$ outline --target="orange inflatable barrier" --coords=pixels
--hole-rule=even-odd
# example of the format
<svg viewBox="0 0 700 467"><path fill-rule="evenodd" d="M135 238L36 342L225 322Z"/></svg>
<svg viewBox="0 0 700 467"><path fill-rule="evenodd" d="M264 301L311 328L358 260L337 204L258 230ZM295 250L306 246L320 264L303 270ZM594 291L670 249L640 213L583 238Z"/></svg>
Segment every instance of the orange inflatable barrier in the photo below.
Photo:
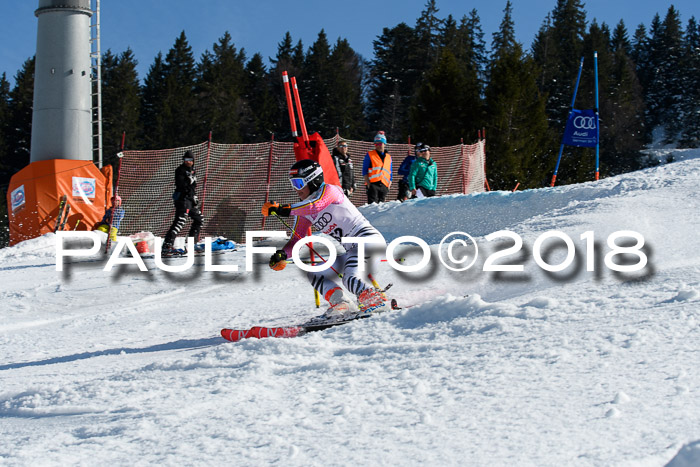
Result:
<svg viewBox="0 0 700 467"><path fill-rule="evenodd" d="M111 196L112 186L111 177L99 170L91 161L58 159L33 162L12 177L7 194L7 202L11 245L55 231L61 196L66 195L71 208L64 229L69 231L75 229L86 230L90 229L101 220L105 212ZM104 170L108 175L111 170Z"/></svg>

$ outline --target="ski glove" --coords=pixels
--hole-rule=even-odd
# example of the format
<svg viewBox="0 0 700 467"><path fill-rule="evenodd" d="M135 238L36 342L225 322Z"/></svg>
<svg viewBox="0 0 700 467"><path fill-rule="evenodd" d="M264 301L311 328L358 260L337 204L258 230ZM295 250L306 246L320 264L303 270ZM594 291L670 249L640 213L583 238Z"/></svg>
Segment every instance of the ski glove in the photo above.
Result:
<svg viewBox="0 0 700 467"><path fill-rule="evenodd" d="M270 268L274 270L279 271L283 270L286 266L287 254L282 250L277 250L271 257L269 263Z"/></svg>
<svg viewBox="0 0 700 467"><path fill-rule="evenodd" d="M198 197L195 195L194 194L193 199L194 206L197 206L198 204Z"/></svg>
<svg viewBox="0 0 700 467"><path fill-rule="evenodd" d="M291 213L291 205L280 205L275 202L265 202L262 207L262 215L264 216L277 215L287 217L289 217Z"/></svg>

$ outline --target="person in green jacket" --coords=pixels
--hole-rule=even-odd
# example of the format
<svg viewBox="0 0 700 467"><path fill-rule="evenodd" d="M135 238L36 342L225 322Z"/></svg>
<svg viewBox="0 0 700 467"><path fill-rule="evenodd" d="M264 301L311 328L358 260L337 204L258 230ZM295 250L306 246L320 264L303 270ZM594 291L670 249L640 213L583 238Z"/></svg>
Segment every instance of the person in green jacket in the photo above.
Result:
<svg viewBox="0 0 700 467"><path fill-rule="evenodd" d="M416 146L416 152L417 156L415 161L412 165L407 180L412 197L418 197L422 196L429 197L435 196L438 182L437 165L431 158L429 145L420 142ZM420 189L420 194L417 193Z"/></svg>

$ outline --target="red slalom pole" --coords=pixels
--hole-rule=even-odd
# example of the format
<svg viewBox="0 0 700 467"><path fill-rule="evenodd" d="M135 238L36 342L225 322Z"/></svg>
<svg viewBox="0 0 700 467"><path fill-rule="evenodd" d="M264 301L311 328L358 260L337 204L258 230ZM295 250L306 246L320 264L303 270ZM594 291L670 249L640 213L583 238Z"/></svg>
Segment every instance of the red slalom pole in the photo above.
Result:
<svg viewBox="0 0 700 467"><path fill-rule="evenodd" d="M289 79L287 71L283 71L282 76L288 110L292 135L294 137L298 138L298 134L294 114L294 107L292 101Z"/></svg>
<svg viewBox="0 0 700 467"><path fill-rule="evenodd" d="M302 134L303 140L307 148L310 149L309 144L309 139L306 127L299 95L297 84L295 77L291 77L291 83L294 95L294 99L296 104L296 108Z"/></svg>

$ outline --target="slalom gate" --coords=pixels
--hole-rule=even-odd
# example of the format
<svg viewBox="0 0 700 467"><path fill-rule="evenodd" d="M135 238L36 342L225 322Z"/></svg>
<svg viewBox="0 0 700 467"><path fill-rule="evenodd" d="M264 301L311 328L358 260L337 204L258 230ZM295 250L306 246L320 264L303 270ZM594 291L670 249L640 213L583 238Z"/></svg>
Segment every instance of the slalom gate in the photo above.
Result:
<svg viewBox="0 0 700 467"><path fill-rule="evenodd" d="M266 201L290 203L299 201L288 181L288 169L295 161L293 142L273 142L250 144L223 144L207 142L187 147L160 150L124 151L119 170L117 192L122 198L126 214L120 226L120 235L128 235L147 230L158 236L164 236L173 220L175 210L172 198L174 187L174 171L182 162L182 155L189 149L195 156L199 206L205 218L200 237L222 236L240 243L244 242L246 230L285 230L277 219L262 217L260 207ZM474 144L431 148L431 156L438 165L438 195L480 192L485 190L485 140L481 139ZM367 202L362 173L362 165L365 154L375 148L372 142L347 140L357 187L350 199L357 207ZM386 201L396 200L399 177L396 172L404 158L413 152L414 144L387 144L387 150L393 161L393 184ZM336 147L339 135L324 140L330 151ZM189 224L182 230L186 235Z"/></svg>

